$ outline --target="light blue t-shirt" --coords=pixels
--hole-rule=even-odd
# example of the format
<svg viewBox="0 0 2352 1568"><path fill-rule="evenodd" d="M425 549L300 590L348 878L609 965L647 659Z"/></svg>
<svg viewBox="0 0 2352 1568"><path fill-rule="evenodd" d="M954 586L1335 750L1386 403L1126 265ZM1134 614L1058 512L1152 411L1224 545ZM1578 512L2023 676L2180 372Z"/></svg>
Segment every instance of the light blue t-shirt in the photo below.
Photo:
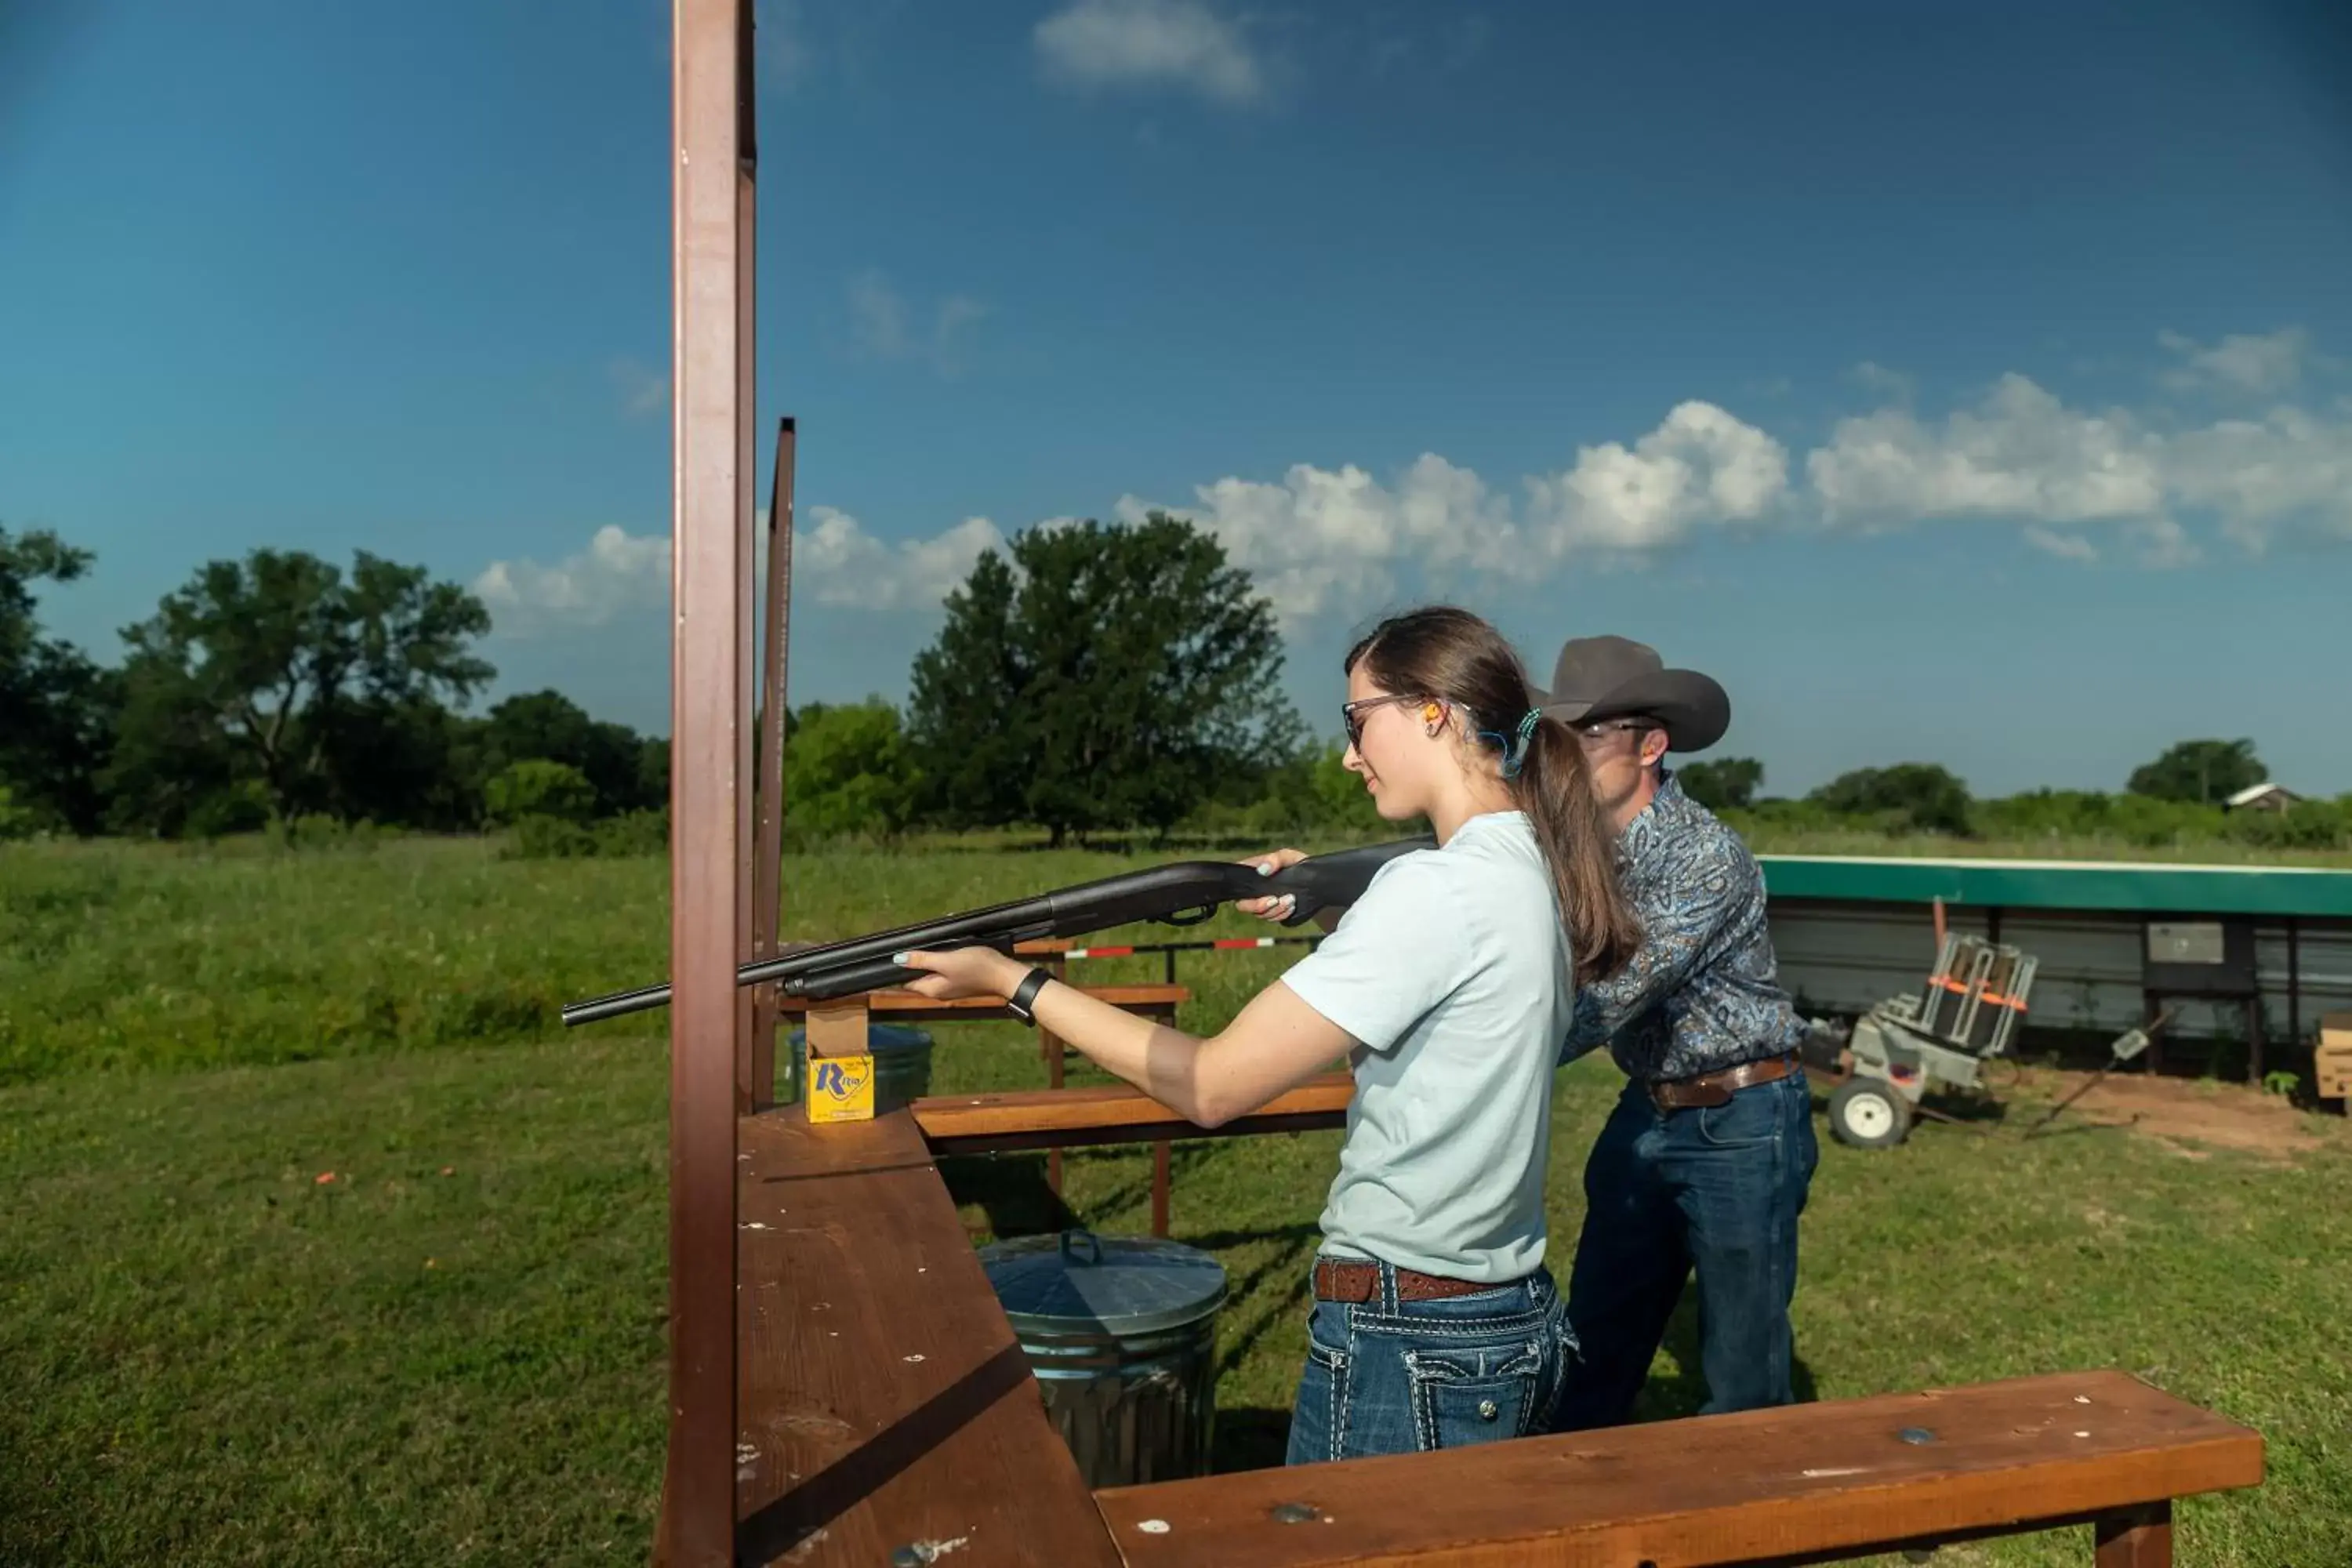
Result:
<svg viewBox="0 0 2352 1568"><path fill-rule="evenodd" d="M1543 1262L1547 1239L1544 1191L1554 1067L1573 1015L1574 987L1568 945L1549 874L1525 814L1515 811L1474 816L1443 847L1412 852L1385 864L1330 935L1283 978L1308 1005L1361 1043L1349 1055L1355 1082L1340 1162L1321 1221L1326 1251L1483 1283L1521 1279Z"/></svg>

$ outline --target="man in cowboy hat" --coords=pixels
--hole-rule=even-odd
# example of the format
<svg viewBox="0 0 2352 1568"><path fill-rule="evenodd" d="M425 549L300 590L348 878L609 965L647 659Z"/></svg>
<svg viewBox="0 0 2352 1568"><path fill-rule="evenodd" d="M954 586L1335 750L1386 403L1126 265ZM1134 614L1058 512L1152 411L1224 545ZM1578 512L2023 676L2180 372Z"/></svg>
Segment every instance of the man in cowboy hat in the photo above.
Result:
<svg viewBox="0 0 2352 1568"><path fill-rule="evenodd" d="M1558 1430L1576 1430L1626 1421L1686 1279L1696 1270L1706 1413L1792 1403L1792 1342L1788 1312L1796 1278L1798 1222L1818 1158L1807 1082L1794 1053L1804 1030L1778 979L1759 867L1738 836L1681 790L1664 757L1712 746L1728 728L1729 700L1719 684L1699 672L1668 668L1652 647L1616 636L1571 639L1559 650L1550 690L1531 693L1533 705L1568 723L1581 742L1598 795L1626 850L1626 889L1643 922L1645 939L1633 962L1613 977L1581 989L1563 1062L1606 1044L1629 1081L1587 1161L1585 1216L1570 1284L1569 1314L1581 1348L1556 1409Z"/></svg>

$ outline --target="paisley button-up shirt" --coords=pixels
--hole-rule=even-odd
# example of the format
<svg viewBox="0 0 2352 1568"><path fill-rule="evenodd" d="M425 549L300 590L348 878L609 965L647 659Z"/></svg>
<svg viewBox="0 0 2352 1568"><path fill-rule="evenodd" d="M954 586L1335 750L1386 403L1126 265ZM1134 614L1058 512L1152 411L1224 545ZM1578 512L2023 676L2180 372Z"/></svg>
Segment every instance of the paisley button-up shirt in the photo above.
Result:
<svg viewBox="0 0 2352 1568"><path fill-rule="evenodd" d="M1777 963L1767 923L1765 889L1759 866L1738 836L1683 791L1669 772L1653 799L1622 833L1627 893L1643 927L1644 940L1635 957L1617 975L1580 987L1563 1063L1606 1044L1620 1068L1631 1078L1649 1082L1691 1077L1793 1050L1805 1031L1777 976Z"/></svg>

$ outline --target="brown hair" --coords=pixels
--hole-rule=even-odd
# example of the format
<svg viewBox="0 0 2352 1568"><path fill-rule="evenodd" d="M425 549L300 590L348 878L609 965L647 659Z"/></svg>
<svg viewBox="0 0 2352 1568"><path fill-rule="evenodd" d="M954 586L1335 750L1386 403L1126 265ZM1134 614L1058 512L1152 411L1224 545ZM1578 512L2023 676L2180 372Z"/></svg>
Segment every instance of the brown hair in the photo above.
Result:
<svg viewBox="0 0 2352 1568"><path fill-rule="evenodd" d="M1582 747L1563 722L1530 712L1530 685L1516 651L1489 622L1465 610L1440 605L1384 619L1349 650L1342 668L1351 674L1360 661L1378 688L1395 695L1430 698L1451 704L1465 717L1478 742L1519 763L1504 783L1528 816L1550 873L1569 941L1574 975L1580 984L1612 974L1630 960L1641 942L1641 926L1620 884L1616 837L1597 803Z"/></svg>

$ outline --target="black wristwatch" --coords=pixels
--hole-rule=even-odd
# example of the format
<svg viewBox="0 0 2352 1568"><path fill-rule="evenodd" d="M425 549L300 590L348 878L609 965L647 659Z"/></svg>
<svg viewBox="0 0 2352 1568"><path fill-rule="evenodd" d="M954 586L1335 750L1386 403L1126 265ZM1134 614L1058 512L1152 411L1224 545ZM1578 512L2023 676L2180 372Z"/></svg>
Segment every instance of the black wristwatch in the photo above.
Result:
<svg viewBox="0 0 2352 1568"><path fill-rule="evenodd" d="M1034 1023L1035 1018L1030 1005L1045 984L1055 977L1046 970L1033 966L1024 979L1008 998L1009 1009L1024 1023Z"/></svg>

